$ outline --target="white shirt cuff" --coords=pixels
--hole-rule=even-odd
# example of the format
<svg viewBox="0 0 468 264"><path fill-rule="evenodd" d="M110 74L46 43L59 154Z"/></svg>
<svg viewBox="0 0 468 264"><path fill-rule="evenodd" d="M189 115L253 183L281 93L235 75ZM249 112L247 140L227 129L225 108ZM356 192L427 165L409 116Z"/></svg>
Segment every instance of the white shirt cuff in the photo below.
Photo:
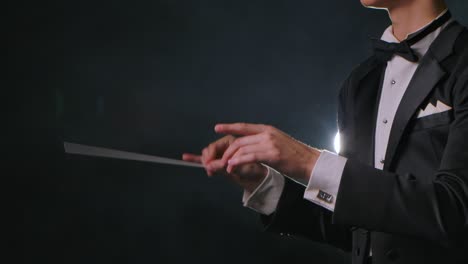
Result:
<svg viewBox="0 0 468 264"><path fill-rule="evenodd" d="M334 153L324 150L323 150L318 159L313 170L304 194L304 199L308 200L331 211L334 211L336 201L339 187L342 176L347 159Z"/></svg>
<svg viewBox="0 0 468 264"><path fill-rule="evenodd" d="M270 167L266 166L268 170L267 175L261 184L251 193L245 190L244 191L243 197L242 201L244 206L256 211L259 213L266 215L269 215L276 211L277 206L283 190L285 182L283 175L278 172Z"/></svg>

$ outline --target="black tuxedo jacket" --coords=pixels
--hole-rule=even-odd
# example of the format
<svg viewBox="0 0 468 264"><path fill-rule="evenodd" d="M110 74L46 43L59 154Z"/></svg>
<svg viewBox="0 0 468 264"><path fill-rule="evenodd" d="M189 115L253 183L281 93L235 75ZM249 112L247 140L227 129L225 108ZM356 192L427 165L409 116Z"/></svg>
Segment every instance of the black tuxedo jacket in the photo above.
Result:
<svg viewBox="0 0 468 264"><path fill-rule="evenodd" d="M391 130L383 171L374 168L374 135L381 83L385 65L372 56L353 71L342 87L339 98L338 123L342 145L341 155L348 158L341 181L334 213L303 199L304 187L287 179L276 213L262 218L267 230L290 235L302 235L321 242L329 243L346 250L351 250L353 264L365 263L371 246L373 263L468 263L468 30L455 21L442 31L421 61L398 108ZM435 105L438 100L453 108L448 111L417 118L416 112L430 103Z"/></svg>

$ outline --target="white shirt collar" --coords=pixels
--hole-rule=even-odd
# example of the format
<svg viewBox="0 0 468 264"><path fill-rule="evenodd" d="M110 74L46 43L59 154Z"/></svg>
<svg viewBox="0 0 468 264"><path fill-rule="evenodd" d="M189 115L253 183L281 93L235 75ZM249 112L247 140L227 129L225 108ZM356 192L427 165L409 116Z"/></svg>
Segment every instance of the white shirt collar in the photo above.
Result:
<svg viewBox="0 0 468 264"><path fill-rule="evenodd" d="M449 24L453 21L453 17L449 20L436 30L432 32L416 43L411 48L420 56L425 54L434 40L435 40L441 31ZM400 41L395 37L393 33L393 28L391 24L384 32L381 38L381 40L392 43L399 43ZM415 35L423 30L428 26L447 12L449 11L446 8L439 16L419 29L407 35L406 39L411 37Z"/></svg>

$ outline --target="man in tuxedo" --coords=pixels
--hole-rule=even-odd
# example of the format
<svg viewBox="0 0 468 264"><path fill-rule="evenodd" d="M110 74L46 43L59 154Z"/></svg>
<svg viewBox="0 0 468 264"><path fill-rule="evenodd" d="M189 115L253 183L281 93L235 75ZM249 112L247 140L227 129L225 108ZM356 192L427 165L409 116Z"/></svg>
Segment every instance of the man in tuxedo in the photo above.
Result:
<svg viewBox="0 0 468 264"><path fill-rule="evenodd" d="M443 0L361 0L363 6L388 9L392 24L379 39L373 39L374 54L354 69L343 85L339 95L338 124L341 141L341 153L337 154L307 146L273 127L265 125L240 123L216 125L215 131L227 135L205 148L201 155L184 154L183 159L203 163L208 175L223 174L244 188L244 205L258 211L267 230L287 235L299 235L352 251L352 263L468 263L468 141L464 139L468 134L468 30L453 19Z"/></svg>

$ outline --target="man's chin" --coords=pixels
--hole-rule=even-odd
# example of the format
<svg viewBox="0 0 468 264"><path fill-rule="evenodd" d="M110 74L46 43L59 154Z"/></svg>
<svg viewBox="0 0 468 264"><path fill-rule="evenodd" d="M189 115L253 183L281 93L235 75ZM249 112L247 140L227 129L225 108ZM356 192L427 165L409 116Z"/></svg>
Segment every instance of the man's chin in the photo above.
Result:
<svg viewBox="0 0 468 264"><path fill-rule="evenodd" d="M365 7L367 8L382 9L388 9L391 4L394 4L395 1L389 0L360 0L361 4Z"/></svg>

